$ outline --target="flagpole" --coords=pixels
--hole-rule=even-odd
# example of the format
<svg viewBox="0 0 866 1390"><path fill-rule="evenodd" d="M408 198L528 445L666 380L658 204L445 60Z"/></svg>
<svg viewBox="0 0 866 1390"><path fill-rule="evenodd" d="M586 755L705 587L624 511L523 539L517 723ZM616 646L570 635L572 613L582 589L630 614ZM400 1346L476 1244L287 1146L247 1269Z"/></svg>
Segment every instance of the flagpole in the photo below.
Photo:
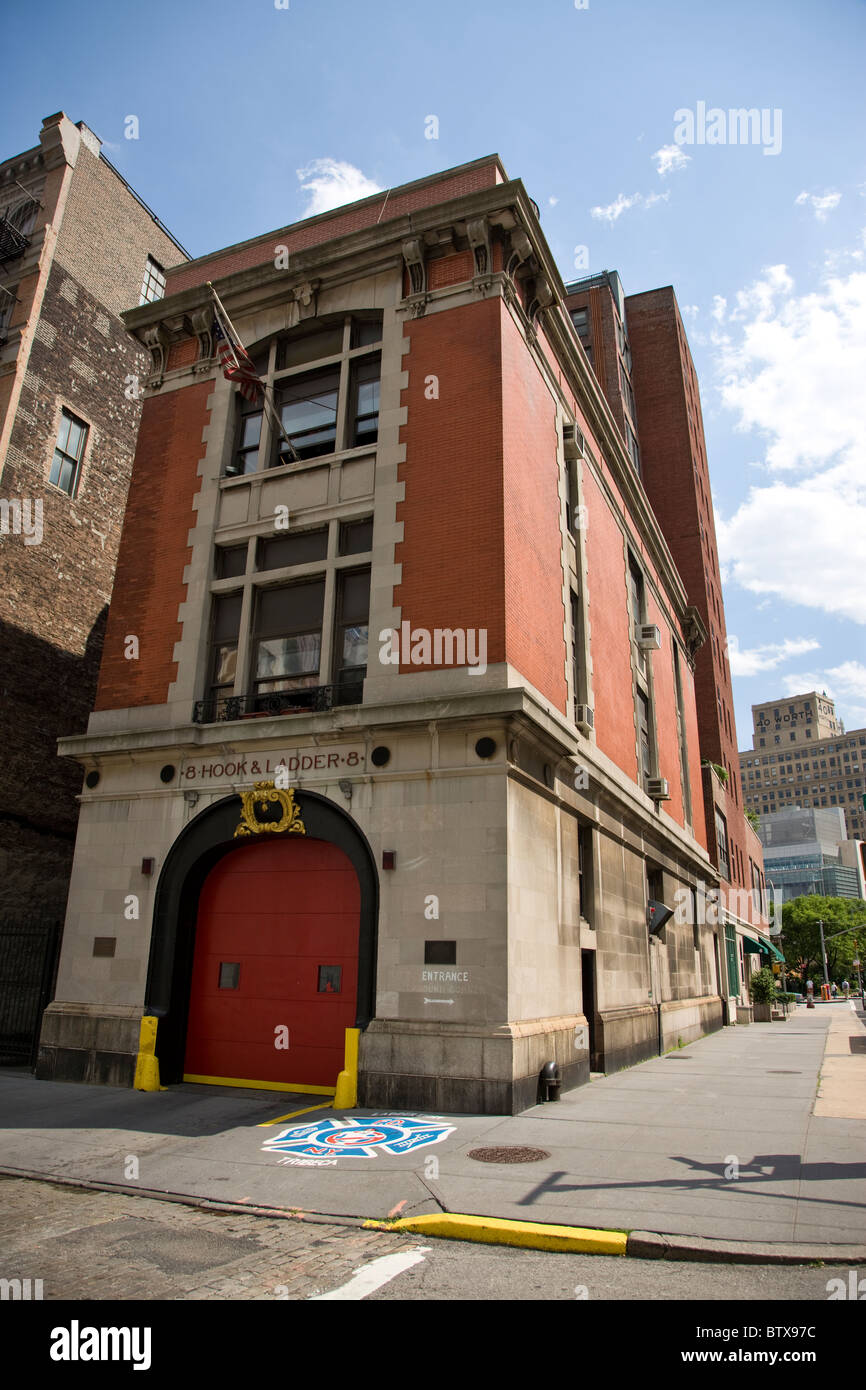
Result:
<svg viewBox="0 0 866 1390"><path fill-rule="evenodd" d="M265 382L260 382L262 387L263 403L288 448L292 461L301 461L291 439L286 432L277 411L273 400L268 398L268 388ZM229 316L212 283L207 281L206 283L212 294L218 311L234 339L240 344L240 337L234 327Z"/></svg>

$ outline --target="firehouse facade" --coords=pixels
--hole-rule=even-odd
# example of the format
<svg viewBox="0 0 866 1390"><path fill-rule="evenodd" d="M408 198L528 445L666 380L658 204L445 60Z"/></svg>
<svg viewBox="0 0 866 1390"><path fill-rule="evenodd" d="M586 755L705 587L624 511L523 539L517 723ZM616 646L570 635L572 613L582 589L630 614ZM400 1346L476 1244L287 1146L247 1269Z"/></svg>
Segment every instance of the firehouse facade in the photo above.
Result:
<svg viewBox="0 0 866 1390"><path fill-rule="evenodd" d="M61 743L86 772L57 996L44 1021L38 1074L132 1085L153 1029L160 1077L332 1092L359 1030L358 1103L501 1114L535 1103L540 1069L554 1061L567 1088L721 1026L727 992L717 875L707 851L693 670L705 627L689 601L628 449L567 314L564 289L526 192L491 156L168 271L165 299L124 315L152 359L97 696L87 734ZM265 401L246 399L218 368L211 282L266 385ZM676 910L661 929L657 904Z"/></svg>

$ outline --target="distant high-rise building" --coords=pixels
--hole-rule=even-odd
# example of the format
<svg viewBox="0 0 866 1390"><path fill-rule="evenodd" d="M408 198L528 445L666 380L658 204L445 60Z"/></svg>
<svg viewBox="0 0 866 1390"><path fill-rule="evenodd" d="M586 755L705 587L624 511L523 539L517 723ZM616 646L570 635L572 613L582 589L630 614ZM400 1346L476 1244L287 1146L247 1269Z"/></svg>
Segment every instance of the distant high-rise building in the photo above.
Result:
<svg viewBox="0 0 866 1390"><path fill-rule="evenodd" d="M765 872L777 899L783 901L806 894L859 898L863 896L863 870L862 841L846 839L845 815L841 807L810 809L793 806L760 817L759 833L764 849Z"/></svg>
<svg viewBox="0 0 866 1390"><path fill-rule="evenodd" d="M739 752L741 790L745 805L763 817L789 807L816 808L838 807L844 811L848 839L866 840L866 809L863 802L866 789L866 729L845 731L843 723L837 718L834 701L824 693L815 691L753 705L753 749Z"/></svg>

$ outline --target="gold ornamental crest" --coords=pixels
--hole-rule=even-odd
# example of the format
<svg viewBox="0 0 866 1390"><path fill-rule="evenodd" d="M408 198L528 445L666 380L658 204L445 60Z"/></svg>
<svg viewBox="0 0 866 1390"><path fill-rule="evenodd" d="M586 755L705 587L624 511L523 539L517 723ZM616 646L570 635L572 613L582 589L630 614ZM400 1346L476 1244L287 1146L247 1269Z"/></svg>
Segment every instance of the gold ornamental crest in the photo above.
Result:
<svg viewBox="0 0 866 1390"><path fill-rule="evenodd" d="M306 829L300 814L300 808L294 803L294 790L277 789L273 781L262 781L256 783L251 791L240 793L242 803L241 820L234 833L234 838L255 834L274 834L291 833L306 834ZM256 813L256 805L265 808L272 804L279 804L283 813L279 820L259 820Z"/></svg>

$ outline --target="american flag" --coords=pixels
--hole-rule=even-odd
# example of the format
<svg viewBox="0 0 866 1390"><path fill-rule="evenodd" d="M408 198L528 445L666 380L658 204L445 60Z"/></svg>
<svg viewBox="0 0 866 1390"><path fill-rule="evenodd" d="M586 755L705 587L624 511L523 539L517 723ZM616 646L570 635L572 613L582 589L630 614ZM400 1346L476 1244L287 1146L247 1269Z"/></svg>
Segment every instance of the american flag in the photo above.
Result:
<svg viewBox="0 0 866 1390"><path fill-rule="evenodd" d="M224 320L218 308L215 304L214 315L214 339L221 368L226 379L238 383L240 392L249 403L256 404L264 395L264 386L256 372L253 364L228 322Z"/></svg>

